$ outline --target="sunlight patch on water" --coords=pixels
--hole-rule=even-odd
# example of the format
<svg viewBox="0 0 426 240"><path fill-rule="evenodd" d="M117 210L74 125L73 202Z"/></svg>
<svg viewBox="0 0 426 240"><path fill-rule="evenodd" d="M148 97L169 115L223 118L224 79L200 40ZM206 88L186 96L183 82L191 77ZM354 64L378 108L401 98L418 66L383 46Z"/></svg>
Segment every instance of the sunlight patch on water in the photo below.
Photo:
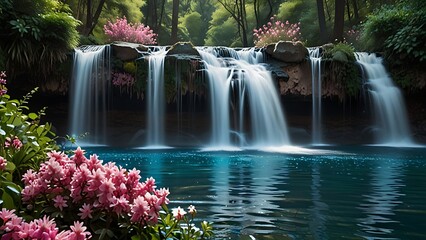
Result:
<svg viewBox="0 0 426 240"><path fill-rule="evenodd" d="M150 150L168 149L173 149L174 147L167 146L163 145L148 145L150 146L138 147L134 149Z"/></svg>
<svg viewBox="0 0 426 240"><path fill-rule="evenodd" d="M380 147L384 147L401 148L425 148L426 146L426 145L417 144L409 141L393 142L392 140L392 142L376 144L367 144L366 146Z"/></svg>
<svg viewBox="0 0 426 240"><path fill-rule="evenodd" d="M225 151L232 152L240 151L244 150L240 148L235 146L212 146L210 147L205 147L200 150L201 152L218 151Z"/></svg>
<svg viewBox="0 0 426 240"><path fill-rule="evenodd" d="M339 151L332 150L318 149L311 149L297 146L285 145L283 146L277 146L265 147L257 149L257 150L266 152L281 153L294 154L313 155L317 155L342 154L346 154L346 153Z"/></svg>

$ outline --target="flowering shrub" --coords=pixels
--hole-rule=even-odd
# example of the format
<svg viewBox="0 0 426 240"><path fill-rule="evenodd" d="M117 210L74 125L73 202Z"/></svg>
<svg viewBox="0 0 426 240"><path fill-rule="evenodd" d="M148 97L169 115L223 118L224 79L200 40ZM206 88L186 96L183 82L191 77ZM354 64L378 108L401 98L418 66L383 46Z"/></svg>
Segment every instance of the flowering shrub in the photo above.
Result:
<svg viewBox="0 0 426 240"><path fill-rule="evenodd" d="M120 94L123 90L124 89L127 93L131 93L132 92L132 88L135 83L135 79L131 74L124 72L112 72L112 81L113 85L119 87L120 89Z"/></svg>
<svg viewBox="0 0 426 240"><path fill-rule="evenodd" d="M20 100L12 99L7 95L6 82L6 73L2 71L0 74L0 166L0 206L11 209L20 206L20 199L19 192L21 191L20 184L21 174L31 168L35 169L39 167L41 161L45 159L46 153L57 148L56 144L53 138L54 134L50 131L51 127L50 123L40 124L40 118L44 113L44 109L37 113L30 112L26 114L29 109L26 105L31 97L37 89L32 91Z"/></svg>
<svg viewBox="0 0 426 240"><path fill-rule="evenodd" d="M106 35L110 41L122 41L138 43L145 44L155 44L157 35L148 27L150 26L144 26L144 24L136 23L137 24L128 23L126 17L121 18L117 18L115 24L109 21L105 24L103 28Z"/></svg>
<svg viewBox="0 0 426 240"><path fill-rule="evenodd" d="M28 223L21 217L19 217L15 214L15 210L7 210L4 207L0 213L0 233L2 233L2 239L11 239L15 240L26 239L45 239L68 240L79 240L88 239L91 237L91 233L86 231L87 227L83 226L83 223L77 221L72 225L70 227L71 230L64 230L60 232L53 219L46 216L42 218L33 220Z"/></svg>
<svg viewBox="0 0 426 240"><path fill-rule="evenodd" d="M39 171L28 170L23 176L24 188L22 192L22 201L33 211L33 215L44 213L49 213L51 217L60 218L61 223L69 226L69 222L78 219L86 223L93 235L116 237L129 236L174 236L185 232L178 223L186 213L182 211L173 217L167 212L160 214L163 209L167 209L169 190L164 188L157 189L153 178L149 178L144 182L140 182L141 177L138 170L133 169L128 171L110 162L103 165L96 155L91 155L89 159L84 156L84 151L78 148L70 159L65 153L53 151L48 154L48 160L41 164ZM211 232L207 223L205 227L207 234ZM199 237L203 233L197 230ZM163 228L164 232L157 230Z"/></svg>
<svg viewBox="0 0 426 240"><path fill-rule="evenodd" d="M254 29L253 32L254 40L254 44L258 47L262 47L272 43L275 43L281 40L284 41L296 41L300 40L300 23L291 24L289 21L283 22L279 20L275 20L275 16L273 16L267 24L258 29Z"/></svg>

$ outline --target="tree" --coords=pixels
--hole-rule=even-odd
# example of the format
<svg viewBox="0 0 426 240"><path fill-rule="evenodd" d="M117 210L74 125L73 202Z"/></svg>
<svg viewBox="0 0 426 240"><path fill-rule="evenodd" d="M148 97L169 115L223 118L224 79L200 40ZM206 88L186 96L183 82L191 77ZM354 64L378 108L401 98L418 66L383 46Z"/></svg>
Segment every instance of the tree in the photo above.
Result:
<svg viewBox="0 0 426 240"><path fill-rule="evenodd" d="M318 18L319 28L320 34L321 44L325 43L327 40L326 23L325 19L324 6L323 0L317 0L317 6Z"/></svg>
<svg viewBox="0 0 426 240"><path fill-rule="evenodd" d="M172 19L172 23L171 40L171 44L173 44L177 42L178 40L177 31L178 33L178 23L179 5L179 0L173 0L173 4Z"/></svg>
<svg viewBox="0 0 426 240"><path fill-rule="evenodd" d="M343 41L344 23L344 22L345 0L335 0L335 10L334 27L333 40L340 42Z"/></svg>
<svg viewBox="0 0 426 240"><path fill-rule="evenodd" d="M246 13L245 0L218 0L218 1L230 14L232 18L236 21L238 28L238 32L240 37L242 41L242 45L244 46L248 46L247 29L248 29L247 18L246 19L247 14Z"/></svg>

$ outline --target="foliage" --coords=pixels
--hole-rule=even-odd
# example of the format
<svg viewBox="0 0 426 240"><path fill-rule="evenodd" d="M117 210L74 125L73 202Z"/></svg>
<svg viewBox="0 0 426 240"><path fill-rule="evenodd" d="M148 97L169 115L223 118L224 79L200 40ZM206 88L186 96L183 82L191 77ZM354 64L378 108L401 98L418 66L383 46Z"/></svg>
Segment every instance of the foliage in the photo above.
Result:
<svg viewBox="0 0 426 240"><path fill-rule="evenodd" d="M384 45L387 51L389 56L400 56L403 60L407 60L411 62L419 61L422 62L426 62L426 48L425 44L426 40L426 17L425 13L423 14L418 14L410 19L408 24L399 29L395 34L394 34L385 40Z"/></svg>
<svg viewBox="0 0 426 240"><path fill-rule="evenodd" d="M117 18L115 22L113 23L109 21L104 26L104 31L110 41L122 41L138 43L145 44L155 44L157 35L147 26L143 24L135 23L137 24L128 23L126 17L122 18Z"/></svg>
<svg viewBox="0 0 426 240"><path fill-rule="evenodd" d="M258 29L254 29L254 42L257 47L263 47L272 43L275 43L281 40L286 41L296 41L300 40L300 23L291 24L289 21L283 22L279 20L275 20L275 16L273 16L267 24Z"/></svg>
<svg viewBox="0 0 426 240"><path fill-rule="evenodd" d="M4 72L0 73L0 87L1 91L0 98L0 155L3 160L7 162L6 168L0 171L1 175L0 184L0 192L2 199L0 205L7 208L13 208L20 205L19 192L19 184L22 173L29 169L37 169L40 163L45 157L47 152L57 148L54 139L54 135L51 131L51 123L40 124L40 118L45 114L43 109L37 113L31 112L27 114L23 112L30 110L27 106L28 101L37 90L32 91L21 100L11 99L6 93L6 76Z"/></svg>
<svg viewBox="0 0 426 240"><path fill-rule="evenodd" d="M361 39L367 49L371 51L384 51L386 55L411 61L426 61L426 47L424 43L426 40L426 4L415 1L402 1L394 5L385 5L380 8L370 15L363 25Z"/></svg>
<svg viewBox="0 0 426 240"><path fill-rule="evenodd" d="M6 66L13 75L21 71L27 71L35 76L41 75L45 77L52 71L55 65L65 60L70 50L77 46L79 37L76 28L79 22L70 15L68 6L56 0L34 0L36 1L22 0L12 1L6 0L1 3L2 14L0 14L0 21L5 24L0 25L0 47L6 55Z"/></svg>
<svg viewBox="0 0 426 240"><path fill-rule="evenodd" d="M206 23L202 21L201 15L197 12L193 12L191 13L186 15L181 19L180 20L181 22L179 26L183 31L184 34L186 38L194 44L197 45L204 45L204 41L205 33L207 32L201 31L207 27Z"/></svg>
<svg viewBox="0 0 426 240"><path fill-rule="evenodd" d="M353 62L355 61L354 48L350 44L344 43L336 43L338 44L325 45L323 49L324 50L322 54L323 58L328 59L332 59L333 61L346 62Z"/></svg>
<svg viewBox="0 0 426 240"><path fill-rule="evenodd" d="M130 74L126 72L112 72L112 82L114 86L119 87L121 93L125 92L131 96L133 91L133 87L135 83L135 78Z"/></svg>
<svg viewBox="0 0 426 240"><path fill-rule="evenodd" d="M356 96L360 89L359 74L358 68L356 66L355 61L354 48L350 44L344 43L340 43L336 44L332 44L323 46L322 59L326 62L327 72L326 70L327 77L332 83L336 85L341 87L347 95L352 96Z"/></svg>

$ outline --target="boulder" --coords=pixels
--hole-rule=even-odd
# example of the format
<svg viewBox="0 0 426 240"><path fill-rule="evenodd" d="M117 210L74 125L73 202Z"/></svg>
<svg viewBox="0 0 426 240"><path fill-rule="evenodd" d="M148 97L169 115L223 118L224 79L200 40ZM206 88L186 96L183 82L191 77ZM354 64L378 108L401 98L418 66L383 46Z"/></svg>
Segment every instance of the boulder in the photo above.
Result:
<svg viewBox="0 0 426 240"><path fill-rule="evenodd" d="M148 51L148 47L145 46L141 44L125 42L115 42L111 44L113 53L115 57L123 61L131 61L136 59L140 57L140 52Z"/></svg>
<svg viewBox="0 0 426 240"><path fill-rule="evenodd" d="M266 52L271 55L274 59L284 62L293 63L299 63L305 60L309 55L307 48L299 41L295 42L287 41L280 41L276 43L268 45L266 48Z"/></svg>
<svg viewBox="0 0 426 240"><path fill-rule="evenodd" d="M199 52L198 51L193 45L192 43L188 42L178 42L171 47L167 54L168 55L172 55L191 56L200 56Z"/></svg>

